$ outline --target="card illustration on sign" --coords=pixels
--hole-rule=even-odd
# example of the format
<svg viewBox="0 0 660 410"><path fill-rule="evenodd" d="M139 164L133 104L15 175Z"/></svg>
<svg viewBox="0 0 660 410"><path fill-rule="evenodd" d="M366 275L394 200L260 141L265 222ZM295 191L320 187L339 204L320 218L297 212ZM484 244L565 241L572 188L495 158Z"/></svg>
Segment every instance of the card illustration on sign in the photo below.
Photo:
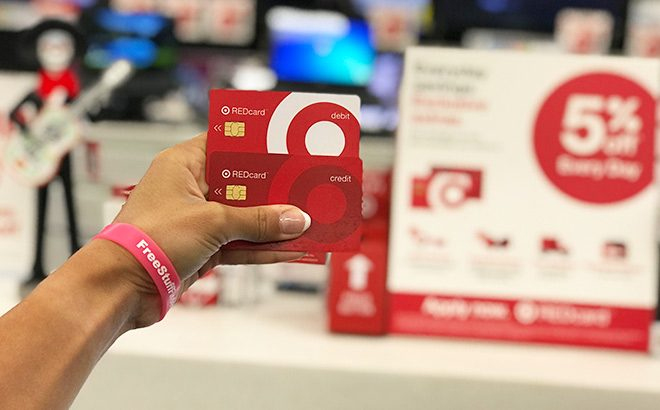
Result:
<svg viewBox="0 0 660 410"><path fill-rule="evenodd" d="M412 187L413 191L412 198L412 203L413 207L424 208L433 208L437 207L454 208L459 207L467 201L473 199L479 199L481 196L481 187L482 175L481 171L475 170L467 170L444 168L433 168L430 174L422 177L417 177L413 179Z"/></svg>

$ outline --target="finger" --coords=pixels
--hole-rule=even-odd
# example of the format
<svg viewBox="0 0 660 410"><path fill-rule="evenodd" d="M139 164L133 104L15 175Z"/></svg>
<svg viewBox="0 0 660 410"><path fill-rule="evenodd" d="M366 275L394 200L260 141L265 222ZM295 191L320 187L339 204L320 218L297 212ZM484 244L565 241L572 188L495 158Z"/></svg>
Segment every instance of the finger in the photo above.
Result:
<svg viewBox="0 0 660 410"><path fill-rule="evenodd" d="M213 206L216 225L214 229L222 236L221 240L222 244L237 240L244 240L252 242L271 242L295 239L304 233L310 226L312 222L309 215L296 207L289 205L276 205L240 208L227 206L209 202L209 206Z"/></svg>
<svg viewBox="0 0 660 410"><path fill-rule="evenodd" d="M166 166L171 167L183 166L192 175L204 197L208 196L208 186L206 183L206 133L202 133L189 140L187 140L164 150L158 154L152 163L152 168L157 162L160 167Z"/></svg>
<svg viewBox="0 0 660 410"><path fill-rule="evenodd" d="M183 144L194 148L204 150L202 151L206 152L207 137L207 133L206 132L202 132L191 139L187 141L183 142Z"/></svg>
<svg viewBox="0 0 660 410"><path fill-rule="evenodd" d="M236 250L234 251L221 251L219 261L218 261L220 265L248 265L269 264L293 261L301 258L305 256L306 252L287 252L265 251Z"/></svg>

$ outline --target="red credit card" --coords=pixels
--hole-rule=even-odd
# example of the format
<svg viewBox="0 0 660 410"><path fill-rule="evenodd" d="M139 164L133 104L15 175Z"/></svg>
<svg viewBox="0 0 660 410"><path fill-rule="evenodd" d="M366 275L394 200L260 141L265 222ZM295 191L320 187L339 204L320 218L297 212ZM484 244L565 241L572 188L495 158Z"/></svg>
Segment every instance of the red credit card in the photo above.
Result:
<svg viewBox="0 0 660 410"><path fill-rule="evenodd" d="M209 177L209 199L231 206L245 207L269 204L290 204L298 207L311 215L312 225L302 237L291 241L262 244L257 244L240 241L226 245L226 248L324 252L358 250L360 244L362 220L362 161L357 158L299 156L276 154L267 154L216 152L210 156Z"/></svg>

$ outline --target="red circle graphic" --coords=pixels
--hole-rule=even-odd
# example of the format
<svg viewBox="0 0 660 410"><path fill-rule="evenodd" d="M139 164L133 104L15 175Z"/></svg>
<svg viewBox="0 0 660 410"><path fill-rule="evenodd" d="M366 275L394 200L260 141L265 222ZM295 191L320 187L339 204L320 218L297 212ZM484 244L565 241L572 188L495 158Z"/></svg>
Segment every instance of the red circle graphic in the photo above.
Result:
<svg viewBox="0 0 660 410"><path fill-rule="evenodd" d="M633 80L611 73L592 73L574 78L566 82L553 91L543 104L536 119L534 131L534 145L536 156L543 171L554 186L571 197L592 204L608 204L626 200L640 193L651 183L653 178L655 119L655 100L646 89Z"/></svg>

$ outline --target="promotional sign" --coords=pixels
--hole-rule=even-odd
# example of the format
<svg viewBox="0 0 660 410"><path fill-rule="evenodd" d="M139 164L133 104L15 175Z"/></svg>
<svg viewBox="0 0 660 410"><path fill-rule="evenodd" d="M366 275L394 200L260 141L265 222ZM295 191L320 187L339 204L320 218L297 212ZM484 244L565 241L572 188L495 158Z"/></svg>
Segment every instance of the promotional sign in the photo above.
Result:
<svg viewBox="0 0 660 410"><path fill-rule="evenodd" d="M364 221L362 243L359 252L333 254L330 267L330 275L327 294L328 327L331 332L376 335L381 335L387 332L388 305L387 300L387 260L391 189L391 169L368 169L364 171L363 188L363 215Z"/></svg>
<svg viewBox="0 0 660 410"><path fill-rule="evenodd" d="M387 244L388 239L390 220L391 198L392 169L365 169L363 177L363 190L362 205L363 227L363 241L380 241Z"/></svg>
<svg viewBox="0 0 660 410"><path fill-rule="evenodd" d="M387 296L386 285L387 263L387 243L383 241L364 242L359 253L337 253L332 255L330 278L328 292L328 327L331 332L379 335L385 334L387 329Z"/></svg>
<svg viewBox="0 0 660 410"><path fill-rule="evenodd" d="M2 74L0 76L0 88L3 92L0 102L0 278L22 279L30 272L33 255L33 248L35 229L35 212L34 208L35 192L33 188L18 183L16 179L11 177L3 161L5 157L5 148L12 132L12 127L7 116L11 110L34 86L34 77L28 75Z"/></svg>
<svg viewBox="0 0 660 410"><path fill-rule="evenodd" d="M273 92L213 90L210 95L209 129L207 143L207 180L209 184L209 199L228 205L245 207L269 204L293 204L311 215L312 224L302 237L291 241L263 244L236 242L226 245L231 248L321 252L358 250L361 236L362 162L359 157L359 98L355 96Z"/></svg>
<svg viewBox="0 0 660 410"><path fill-rule="evenodd" d="M608 347L635 350L648 349L649 327L656 304L656 229L657 189L653 183L659 62L648 60L590 56L585 57L419 48L408 51L402 97L402 116L394 179L393 214L388 283L392 296L390 330L396 332Z"/></svg>

